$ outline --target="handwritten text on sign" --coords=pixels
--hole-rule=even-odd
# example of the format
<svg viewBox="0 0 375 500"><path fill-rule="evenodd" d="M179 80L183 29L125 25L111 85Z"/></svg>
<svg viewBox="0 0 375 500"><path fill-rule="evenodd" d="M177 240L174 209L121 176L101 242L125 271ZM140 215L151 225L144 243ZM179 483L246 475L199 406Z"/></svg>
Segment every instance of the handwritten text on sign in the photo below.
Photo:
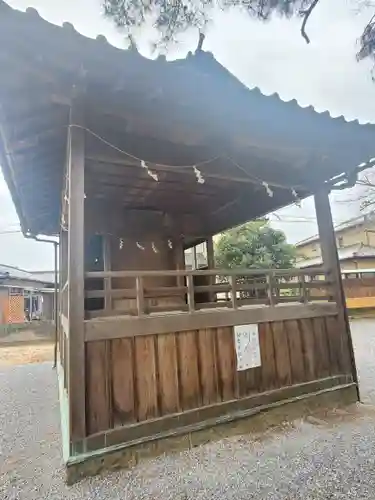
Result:
<svg viewBox="0 0 375 500"><path fill-rule="evenodd" d="M248 325L238 325L234 327L235 341L237 360L237 370L240 371L261 366L261 360L259 340L258 325L256 324L252 324Z"/></svg>

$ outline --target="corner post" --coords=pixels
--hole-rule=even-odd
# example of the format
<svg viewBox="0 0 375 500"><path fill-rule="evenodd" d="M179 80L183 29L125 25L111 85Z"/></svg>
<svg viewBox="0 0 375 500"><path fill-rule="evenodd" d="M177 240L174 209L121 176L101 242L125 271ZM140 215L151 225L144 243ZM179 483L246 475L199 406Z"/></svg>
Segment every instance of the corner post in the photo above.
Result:
<svg viewBox="0 0 375 500"><path fill-rule="evenodd" d="M323 264L324 268L329 269L329 276L332 283L334 296L338 309L339 321L343 328L347 337L347 345L349 350L353 379L357 386L358 401L360 400L359 387L352 340L349 321L347 313L345 295L342 280L341 270L337 250L335 234L329 198L329 189L323 188L314 195L315 206Z"/></svg>
<svg viewBox="0 0 375 500"><path fill-rule="evenodd" d="M73 100L70 112L70 126L68 130L68 156L67 160L68 172L69 201L68 206L69 221L68 232L68 306L69 328L69 376L68 387L70 410L70 443L86 438L85 393L85 356L84 333L84 195L85 136L84 125L84 112L82 102L77 96Z"/></svg>

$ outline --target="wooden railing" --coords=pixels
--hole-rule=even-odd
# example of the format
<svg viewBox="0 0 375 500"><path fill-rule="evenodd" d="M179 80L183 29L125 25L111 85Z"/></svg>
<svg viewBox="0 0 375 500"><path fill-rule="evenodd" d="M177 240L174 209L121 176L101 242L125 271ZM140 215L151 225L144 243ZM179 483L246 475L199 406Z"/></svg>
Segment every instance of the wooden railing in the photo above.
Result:
<svg viewBox="0 0 375 500"><path fill-rule="evenodd" d="M331 283L327 278L329 273L321 268L305 270L294 269L282 270L220 270L216 269L195 271L131 271L89 272L85 274L86 318L120 315L144 316L156 313L165 313L175 311L193 313L204 309L219 308L228 308L235 309L257 305L275 306L283 303L294 302L306 303L332 299ZM91 289L90 283L101 284L101 289Z"/></svg>

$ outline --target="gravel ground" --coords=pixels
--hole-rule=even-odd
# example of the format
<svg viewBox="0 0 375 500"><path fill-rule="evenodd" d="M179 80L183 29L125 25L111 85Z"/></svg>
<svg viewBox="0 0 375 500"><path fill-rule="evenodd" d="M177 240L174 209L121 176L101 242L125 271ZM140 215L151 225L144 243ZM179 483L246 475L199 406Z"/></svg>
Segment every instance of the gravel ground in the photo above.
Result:
<svg viewBox="0 0 375 500"><path fill-rule="evenodd" d="M0 500L79 499L123 500L132 499L206 499L305 499L375 499L375 405L375 366L375 320L360 320L352 325L363 400L371 405L355 409L348 415L343 411L325 420L299 421L257 438L245 436L228 439L170 457L159 457L133 469L83 481L70 488L66 487L61 459L59 421L56 380L50 363L0 368L0 405L2 417L0 421Z"/></svg>

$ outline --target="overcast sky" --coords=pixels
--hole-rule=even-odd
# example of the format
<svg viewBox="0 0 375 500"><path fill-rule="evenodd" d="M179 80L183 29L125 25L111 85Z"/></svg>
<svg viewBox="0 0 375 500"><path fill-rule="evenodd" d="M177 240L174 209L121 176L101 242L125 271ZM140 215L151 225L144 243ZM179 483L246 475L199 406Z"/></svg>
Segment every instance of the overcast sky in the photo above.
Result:
<svg viewBox="0 0 375 500"><path fill-rule="evenodd" d="M372 11L364 8L358 11L357 4L364 4L363 0L322 0L309 20L308 31L312 43L307 46L299 34L300 20L287 21L277 18L265 24L251 20L238 12L217 14L207 32L204 49L212 51L217 59L246 84L250 88L257 86L267 95L277 91L284 100L296 99L303 107L311 104L319 111L329 110L332 116L344 115L348 120L357 118L362 122L375 122L375 85L371 80L369 62L358 64L355 59L357 40ZM41 16L54 23L61 24L65 21L73 23L76 29L87 36L103 34L116 46L125 46L123 36L116 31L108 20L103 19L99 0L7 0L12 6L23 10L30 6L36 8ZM0 263L31 269L53 269L52 245L46 245L23 239L21 234L2 234L17 229L18 220L8 191L4 181L0 175ZM281 221L274 223L286 232L290 241L295 242L316 232L313 203L306 199L301 208L291 207L280 212ZM356 197L354 193L344 192L333 201L334 219L338 222L359 214L359 203L344 203ZM191 33L185 37L179 46L171 51L169 57L183 57L188 50L194 50L197 43L197 33ZM148 56L148 32L141 41L141 52ZM297 218L301 221L292 223Z"/></svg>

